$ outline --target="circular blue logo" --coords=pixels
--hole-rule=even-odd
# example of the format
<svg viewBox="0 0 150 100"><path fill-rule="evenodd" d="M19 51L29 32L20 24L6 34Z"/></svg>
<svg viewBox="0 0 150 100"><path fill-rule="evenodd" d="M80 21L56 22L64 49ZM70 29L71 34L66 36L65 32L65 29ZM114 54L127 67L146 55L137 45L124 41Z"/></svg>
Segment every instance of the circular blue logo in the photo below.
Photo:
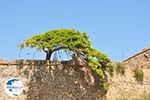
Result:
<svg viewBox="0 0 150 100"><path fill-rule="evenodd" d="M12 97L19 96L23 91L23 85L21 81L17 78L11 78L7 80L4 87L5 91L8 95Z"/></svg>

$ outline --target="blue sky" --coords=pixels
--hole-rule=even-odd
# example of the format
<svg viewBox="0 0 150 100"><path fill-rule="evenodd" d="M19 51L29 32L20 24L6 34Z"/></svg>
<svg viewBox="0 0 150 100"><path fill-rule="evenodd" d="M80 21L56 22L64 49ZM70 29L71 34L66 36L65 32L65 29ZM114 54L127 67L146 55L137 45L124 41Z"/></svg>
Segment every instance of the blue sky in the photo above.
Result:
<svg viewBox="0 0 150 100"><path fill-rule="evenodd" d="M150 1L148 0L0 0L0 36L1 34L0 42L0 58L11 60L15 59L30 58L32 59L34 55L37 58L43 58L43 54L39 53L40 52L35 53L35 51L30 49L25 49L20 51L17 45L24 40L35 34L48 31L49 30L60 28L73 28L81 31L82 32L87 32L93 44L92 45L99 50L107 54L114 61L122 60L140 51L144 48L150 46Z"/></svg>

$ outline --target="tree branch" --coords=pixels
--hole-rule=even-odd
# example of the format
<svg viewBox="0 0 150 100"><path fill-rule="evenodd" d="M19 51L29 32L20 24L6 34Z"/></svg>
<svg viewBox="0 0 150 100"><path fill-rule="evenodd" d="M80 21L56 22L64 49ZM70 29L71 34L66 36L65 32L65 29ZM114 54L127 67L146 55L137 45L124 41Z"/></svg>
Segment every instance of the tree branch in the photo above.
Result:
<svg viewBox="0 0 150 100"><path fill-rule="evenodd" d="M46 51L45 48L42 48L42 50L46 53L47 53L47 49Z"/></svg>
<svg viewBox="0 0 150 100"><path fill-rule="evenodd" d="M64 49L69 49L69 48L61 46L60 47L53 49L52 52L59 51L57 50Z"/></svg>

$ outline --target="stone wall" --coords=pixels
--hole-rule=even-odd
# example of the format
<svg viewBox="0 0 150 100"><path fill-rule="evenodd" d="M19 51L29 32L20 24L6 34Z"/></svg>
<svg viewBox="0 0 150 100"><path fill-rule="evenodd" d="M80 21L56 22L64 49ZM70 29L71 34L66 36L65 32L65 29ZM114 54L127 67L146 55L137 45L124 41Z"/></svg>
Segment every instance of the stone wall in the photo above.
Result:
<svg viewBox="0 0 150 100"><path fill-rule="evenodd" d="M133 56L122 62L122 63L125 67L125 74L123 75L115 73L114 72L114 76L109 79L110 85L109 91L107 92L106 97L101 98L104 95L99 86L99 79L97 75L96 75L89 69L83 65L81 65L75 66L75 63L71 61L61 62L52 62L54 63L47 61L29 61L31 60L26 61L22 60L13 62L0 61L0 100L101 100L105 99L110 100L140 100L139 97L144 93L150 93L150 50L148 49L147 49ZM4 84L7 79L12 78L10 77L15 77L20 79L23 83L24 87L23 93L19 96L15 97L11 97L6 94L4 90ZM144 74L144 78L143 82L138 82L134 77L134 71L137 67L143 70Z"/></svg>
<svg viewBox="0 0 150 100"><path fill-rule="evenodd" d="M128 100L140 100L139 97L145 93L150 93L150 69L143 69L144 75L144 79L142 83L135 80L137 79L134 78L134 74L133 70L129 69L131 68L126 68L126 71L124 75L116 74L115 74L113 78L112 77L110 84L111 82L110 88L107 94L107 96L108 100L123 100L119 98L124 98L124 99L126 98Z"/></svg>
<svg viewBox="0 0 150 100"><path fill-rule="evenodd" d="M0 100L25 100L26 96L25 92L29 90L27 90L28 88L28 82L30 81L31 75L30 73L26 74L23 72L25 72L24 70L28 71L29 73L30 71L27 67L26 65L22 70L17 69L20 67L20 66L13 63L9 64L11 63L5 62L1 62L0 65ZM18 78L23 82L24 88L24 93L19 96L14 98L15 97L11 97L6 94L4 90L4 85L7 79L11 78L15 78L13 77Z"/></svg>
<svg viewBox="0 0 150 100"><path fill-rule="evenodd" d="M0 94L0 100L99 100L101 97L103 95L98 83L99 83L98 76L95 75L92 71L85 67L81 66L76 66L71 62L55 62L51 63L48 61L14 61L16 62L2 63L0 65L0 72L1 70L0 77L0 89L1 87ZM20 79L23 83L24 87L23 93L19 96L15 97L11 97L7 95L4 91L4 84L7 79L12 78L10 77L15 77Z"/></svg>
<svg viewBox="0 0 150 100"><path fill-rule="evenodd" d="M130 57L122 62L126 63L125 64L129 65L129 67L133 68L137 68L138 67L144 69L149 69L150 67L150 49L148 48L149 49L145 49L141 52L135 55Z"/></svg>
<svg viewBox="0 0 150 100"><path fill-rule="evenodd" d="M123 66L126 68L125 73L124 75L116 74L116 72L113 78L111 78L110 83L111 83L110 88L107 94L107 96L108 100L124 100L122 99L131 100L139 100L140 96L145 93L150 93L150 49L147 49L127 59L122 62ZM143 82L139 82L135 79L134 74L134 70L137 68L143 70L144 74L144 78Z"/></svg>

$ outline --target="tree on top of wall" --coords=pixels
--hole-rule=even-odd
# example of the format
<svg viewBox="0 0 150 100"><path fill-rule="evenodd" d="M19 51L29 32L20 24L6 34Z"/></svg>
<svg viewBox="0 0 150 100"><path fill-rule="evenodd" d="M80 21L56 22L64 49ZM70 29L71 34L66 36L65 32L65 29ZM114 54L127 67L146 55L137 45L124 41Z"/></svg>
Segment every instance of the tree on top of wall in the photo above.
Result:
<svg viewBox="0 0 150 100"><path fill-rule="evenodd" d="M71 57L78 58L82 61L86 62L88 66L100 76L101 84L105 89L106 87L105 83L107 79L106 70L108 70L110 67L109 63L111 62L109 58L103 53L93 48L92 49L91 43L87 34L85 33L79 32L78 30L70 29L56 29L58 30L53 30L46 32L42 34L38 34L31 37L20 44L20 48L28 47L32 48L36 48L36 49L44 51L46 55L46 60L50 60L52 55L55 51L64 50L68 50L72 52L73 52L73 56Z"/></svg>

